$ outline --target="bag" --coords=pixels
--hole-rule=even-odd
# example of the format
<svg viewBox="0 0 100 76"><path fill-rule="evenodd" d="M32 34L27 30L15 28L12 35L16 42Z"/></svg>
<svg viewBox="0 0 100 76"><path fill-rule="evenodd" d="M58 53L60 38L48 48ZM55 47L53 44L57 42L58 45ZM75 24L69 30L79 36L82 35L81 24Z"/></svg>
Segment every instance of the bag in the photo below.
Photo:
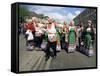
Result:
<svg viewBox="0 0 100 76"><path fill-rule="evenodd" d="M24 36L28 39L26 40L33 40L34 38L34 37L31 30L27 30L25 34L27 36Z"/></svg>
<svg viewBox="0 0 100 76"><path fill-rule="evenodd" d="M34 47L30 45L28 45L27 48L28 51L32 51Z"/></svg>
<svg viewBox="0 0 100 76"><path fill-rule="evenodd" d="M42 42L41 47L44 51L47 47L47 42Z"/></svg>
<svg viewBox="0 0 100 76"><path fill-rule="evenodd" d="M56 34L48 34L48 39L51 43L52 42L56 41Z"/></svg>
<svg viewBox="0 0 100 76"><path fill-rule="evenodd" d="M57 45L56 48L57 51L61 51L61 46L59 45Z"/></svg>

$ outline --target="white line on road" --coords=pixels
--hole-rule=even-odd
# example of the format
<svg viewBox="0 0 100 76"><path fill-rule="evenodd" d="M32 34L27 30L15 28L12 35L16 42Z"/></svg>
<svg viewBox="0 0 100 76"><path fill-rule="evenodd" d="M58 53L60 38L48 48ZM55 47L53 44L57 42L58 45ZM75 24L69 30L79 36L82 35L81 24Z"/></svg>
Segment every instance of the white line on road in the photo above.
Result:
<svg viewBox="0 0 100 76"><path fill-rule="evenodd" d="M51 56L48 61L46 63L44 70L48 70L50 66L52 58Z"/></svg>
<svg viewBox="0 0 100 76"><path fill-rule="evenodd" d="M41 63L44 56L43 54L41 57L40 55L40 58L38 62L33 69L34 70L38 70L38 68L40 64Z"/></svg>

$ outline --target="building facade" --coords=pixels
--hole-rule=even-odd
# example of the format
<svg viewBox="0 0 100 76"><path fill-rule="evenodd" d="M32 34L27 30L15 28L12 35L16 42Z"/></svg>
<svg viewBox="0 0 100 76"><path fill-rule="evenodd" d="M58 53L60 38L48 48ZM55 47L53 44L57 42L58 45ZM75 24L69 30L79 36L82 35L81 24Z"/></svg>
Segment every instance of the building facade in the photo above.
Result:
<svg viewBox="0 0 100 76"><path fill-rule="evenodd" d="M97 15L96 17L97 13L95 12L97 12L95 8L87 8L82 12L78 15L78 16L73 19L75 23L75 25L78 25L81 21L85 27L87 25L87 21L90 20L92 21L94 27L98 26L97 25L96 22L97 24L96 19Z"/></svg>

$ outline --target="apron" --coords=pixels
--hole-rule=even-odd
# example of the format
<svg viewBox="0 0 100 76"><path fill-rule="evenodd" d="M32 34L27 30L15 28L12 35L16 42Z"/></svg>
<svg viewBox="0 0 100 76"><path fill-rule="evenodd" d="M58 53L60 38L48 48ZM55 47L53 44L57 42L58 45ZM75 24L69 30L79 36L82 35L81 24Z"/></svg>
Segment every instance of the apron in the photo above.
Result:
<svg viewBox="0 0 100 76"><path fill-rule="evenodd" d="M75 27L70 27L69 30L68 42L69 42L68 52L74 52L76 48L76 38L75 31Z"/></svg>
<svg viewBox="0 0 100 76"><path fill-rule="evenodd" d="M42 32L42 30L38 27L34 28L36 29L35 36L37 37L41 36Z"/></svg>
<svg viewBox="0 0 100 76"><path fill-rule="evenodd" d="M48 37L48 41L53 42L55 42L57 39L56 31L55 26L54 24L52 24L47 26L52 26L49 28L47 27Z"/></svg>

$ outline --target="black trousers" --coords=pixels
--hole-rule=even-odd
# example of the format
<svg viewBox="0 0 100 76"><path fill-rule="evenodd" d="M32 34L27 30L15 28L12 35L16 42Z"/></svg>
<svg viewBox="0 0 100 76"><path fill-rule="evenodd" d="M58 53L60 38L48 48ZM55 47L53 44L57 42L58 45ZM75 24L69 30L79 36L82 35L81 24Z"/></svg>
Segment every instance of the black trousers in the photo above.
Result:
<svg viewBox="0 0 100 76"><path fill-rule="evenodd" d="M78 38L79 46L81 45L81 42L84 42L84 39L81 37Z"/></svg>
<svg viewBox="0 0 100 76"><path fill-rule="evenodd" d="M41 45L43 40L42 36L40 37L36 37L35 35L35 41L34 39L35 46L40 48Z"/></svg>
<svg viewBox="0 0 100 76"><path fill-rule="evenodd" d="M58 42L54 41L56 42L49 42L48 40L47 48L46 52L45 50L46 56L50 56L51 55L50 48L54 49L53 50L53 56L56 56L56 43Z"/></svg>

